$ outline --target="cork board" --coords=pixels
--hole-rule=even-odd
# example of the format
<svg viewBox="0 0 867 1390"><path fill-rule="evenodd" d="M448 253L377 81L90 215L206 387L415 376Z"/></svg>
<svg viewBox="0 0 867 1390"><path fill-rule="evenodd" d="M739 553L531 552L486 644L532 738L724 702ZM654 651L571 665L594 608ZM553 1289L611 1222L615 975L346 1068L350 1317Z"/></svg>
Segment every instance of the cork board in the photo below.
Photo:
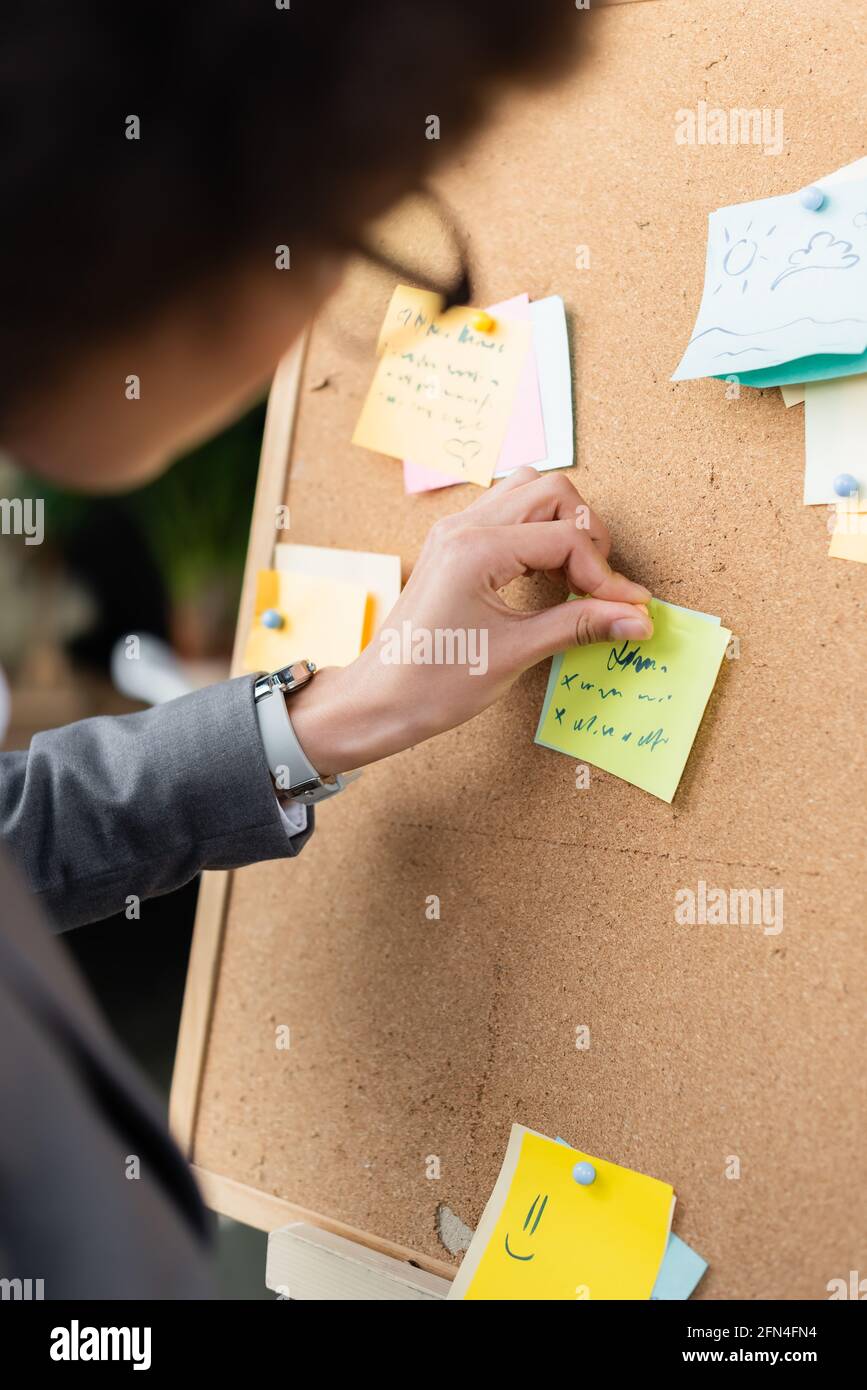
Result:
<svg viewBox="0 0 867 1390"><path fill-rule="evenodd" d="M214 1206L266 1228L298 1213L444 1272L456 1265L436 1233L440 1205L474 1227L493 1184L513 1120L671 1182L679 1195L674 1229L711 1262L700 1298L824 1298L828 1280L863 1268L864 1186L856 1182L864 1141L864 928L864 568L829 559L826 509L802 507L803 415L770 390L727 401L722 383L670 384L701 295L707 213L717 205L794 189L864 153L860 0L818 10L787 0L729 6L703 0L649 0L594 15L589 60L563 86L510 100L480 141L440 183L468 234L480 304L520 291L563 294L571 317L577 433L576 484L606 517L616 538L615 562L662 597L719 615L740 639L740 658L725 663L678 793L671 807L601 772L577 791L572 761L532 743L548 663L528 673L501 704L471 724L374 768L319 815L317 834L299 859L212 877L204 885L180 1045L172 1116ZM407 575L431 521L476 495L471 487L406 499L398 465L348 443L373 363L343 345L333 317L314 331L300 383L291 459L284 416L272 418L250 560L266 564L273 502L289 497L294 541L401 553ZM785 148L675 145L675 111L698 103L783 109ZM784 889L784 929L676 925L675 892L703 881L712 887ZM525 582L514 601L535 605L557 596L541 581ZM275 1049L276 1025L290 1025L290 1051ZM576 245L590 247L590 270L576 270ZM294 400L297 351L281 390ZM439 922L424 915L430 894L441 898ZM576 1049L578 1026L590 1027L590 1049Z"/></svg>

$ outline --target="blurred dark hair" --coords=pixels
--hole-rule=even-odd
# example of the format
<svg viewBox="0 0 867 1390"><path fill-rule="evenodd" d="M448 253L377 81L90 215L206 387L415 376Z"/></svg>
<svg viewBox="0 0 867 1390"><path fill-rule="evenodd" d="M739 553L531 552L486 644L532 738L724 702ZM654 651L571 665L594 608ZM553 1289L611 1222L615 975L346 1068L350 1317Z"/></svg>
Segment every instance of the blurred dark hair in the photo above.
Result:
<svg viewBox="0 0 867 1390"><path fill-rule="evenodd" d="M0 25L0 268L0 409L49 379L53 366L121 328L130 328L182 292L194 290L244 261L273 266L276 245L290 245L293 268L308 250L359 248L366 223L399 196L421 186L435 159L451 153L482 118L498 80L545 74L569 53L581 14L570 0L295 0L284 10L271 0L152 0L133 5L120 0L4 0ZM127 116L140 117L141 139L126 138ZM426 119L439 117L441 140L425 138Z"/></svg>

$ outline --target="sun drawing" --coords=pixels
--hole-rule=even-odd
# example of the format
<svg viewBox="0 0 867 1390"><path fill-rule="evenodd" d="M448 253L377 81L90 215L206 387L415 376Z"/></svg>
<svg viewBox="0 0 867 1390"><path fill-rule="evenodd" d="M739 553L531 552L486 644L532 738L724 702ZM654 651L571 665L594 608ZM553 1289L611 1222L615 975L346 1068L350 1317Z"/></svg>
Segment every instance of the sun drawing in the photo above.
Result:
<svg viewBox="0 0 867 1390"><path fill-rule="evenodd" d="M750 235L753 224L752 219L741 237L734 239L727 227L723 228L726 247L722 260L723 273L731 279L740 280L741 294L747 293L749 285L749 275L758 262L766 261L770 258L760 251L760 241ZM777 229L775 224L766 231L762 240L770 238ZM714 294L719 293L725 281L721 280L714 290Z"/></svg>

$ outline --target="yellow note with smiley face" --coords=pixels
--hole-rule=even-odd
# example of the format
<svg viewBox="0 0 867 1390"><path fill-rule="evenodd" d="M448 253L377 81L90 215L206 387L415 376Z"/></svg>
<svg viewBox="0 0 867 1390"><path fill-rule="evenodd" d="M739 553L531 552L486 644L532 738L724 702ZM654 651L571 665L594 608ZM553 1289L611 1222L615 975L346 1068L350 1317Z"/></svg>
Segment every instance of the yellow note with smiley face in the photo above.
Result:
<svg viewBox="0 0 867 1390"><path fill-rule="evenodd" d="M675 1199L671 1185L585 1154L516 1124L512 1129L502 1170L447 1298L478 1300L650 1300L668 1241ZM581 1186L572 1175L575 1164L584 1161L593 1164L597 1176L591 1186Z"/></svg>

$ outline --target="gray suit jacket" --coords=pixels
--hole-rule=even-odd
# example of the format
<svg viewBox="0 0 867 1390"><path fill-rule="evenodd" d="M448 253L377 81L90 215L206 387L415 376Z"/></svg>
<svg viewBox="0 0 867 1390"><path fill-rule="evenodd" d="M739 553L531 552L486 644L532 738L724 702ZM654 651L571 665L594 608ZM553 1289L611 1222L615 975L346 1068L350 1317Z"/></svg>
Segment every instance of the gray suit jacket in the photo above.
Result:
<svg viewBox="0 0 867 1390"><path fill-rule="evenodd" d="M18 871L0 856L0 1280L43 1279L45 1298L197 1298L210 1294L207 1218L186 1164L168 1136L160 1107L110 1037L67 954L48 928L47 913L61 926L71 926L124 909L131 895L141 899L171 891L205 868L227 868L297 853L313 829L289 838L273 792L252 701L252 678L241 678L133 716L89 720L35 737L28 752L0 754L0 832Z"/></svg>

